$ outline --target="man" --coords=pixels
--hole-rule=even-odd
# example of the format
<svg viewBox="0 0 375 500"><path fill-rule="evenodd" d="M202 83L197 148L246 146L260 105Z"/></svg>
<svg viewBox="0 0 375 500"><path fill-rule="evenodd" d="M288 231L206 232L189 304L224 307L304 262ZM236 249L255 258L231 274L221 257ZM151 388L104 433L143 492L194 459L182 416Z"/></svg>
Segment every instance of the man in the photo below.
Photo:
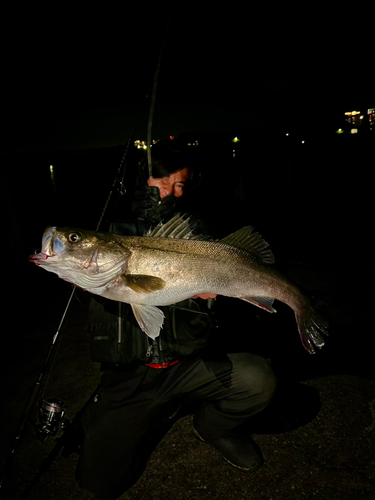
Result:
<svg viewBox="0 0 375 500"><path fill-rule="evenodd" d="M92 359L103 363L104 373L98 393L88 406L83 418L84 439L77 469L77 480L90 499L114 500L132 486L139 476L139 458L146 432L158 418L163 408L178 399L188 399L197 402L193 423L194 435L219 450L227 461L239 469L252 472L261 467L263 460L260 449L255 442L236 434L236 428L266 407L273 395L276 385L275 375L264 358L247 353L225 353L225 346L220 354L214 353L208 342L210 333L214 335L215 324L212 304L214 295L204 294L162 309L165 316L164 325L158 338L151 340L140 329L128 305L93 296L91 308ZM195 173L182 154L160 144L153 147L152 176L148 176L147 164L139 173L134 198L132 219L111 224L111 230L124 234L144 234L145 230L171 218L182 207L181 203L194 182Z"/></svg>

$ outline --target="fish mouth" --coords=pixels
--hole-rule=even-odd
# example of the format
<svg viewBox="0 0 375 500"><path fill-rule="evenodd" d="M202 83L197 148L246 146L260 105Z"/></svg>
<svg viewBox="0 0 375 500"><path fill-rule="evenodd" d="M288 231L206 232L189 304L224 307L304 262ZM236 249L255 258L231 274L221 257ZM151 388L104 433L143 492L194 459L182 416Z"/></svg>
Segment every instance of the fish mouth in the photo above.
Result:
<svg viewBox="0 0 375 500"><path fill-rule="evenodd" d="M28 260L34 263L39 266L43 266L49 258L57 257L65 250L65 246L57 236L55 233L57 227L48 227L45 231L43 235L42 242L42 247L41 252L30 255Z"/></svg>
<svg viewBox="0 0 375 500"><path fill-rule="evenodd" d="M34 263L37 265L42 265L38 262L41 261L45 261L49 258L52 257L42 252L41 253L37 253L30 255L28 259L29 261Z"/></svg>
<svg viewBox="0 0 375 500"><path fill-rule="evenodd" d="M70 239L71 235L76 234L76 231L68 236L65 228L48 227L43 234L41 251L33 254L29 256L29 261L42 268L47 271L55 273L62 279L71 283L85 290L93 290L95 294L100 292L116 280L126 267L128 255L116 255L113 259L108 259L102 254L99 246L94 244L92 248L83 249L83 255L79 244L77 253L73 250L72 246L75 242Z"/></svg>

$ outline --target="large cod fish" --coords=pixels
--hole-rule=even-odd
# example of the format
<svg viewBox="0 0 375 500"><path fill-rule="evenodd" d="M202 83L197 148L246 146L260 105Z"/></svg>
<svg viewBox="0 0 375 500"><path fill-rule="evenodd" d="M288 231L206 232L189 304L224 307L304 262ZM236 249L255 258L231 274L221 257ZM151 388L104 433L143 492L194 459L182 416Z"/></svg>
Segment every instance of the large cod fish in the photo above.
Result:
<svg viewBox="0 0 375 500"><path fill-rule="evenodd" d="M163 313L157 306L169 305L203 293L210 293L241 299L270 312L276 312L272 305L275 298L293 308L303 346L311 353L315 352L314 346L321 348L325 343L320 333L327 333L326 323L317 316L308 298L273 267L274 257L268 245L252 227L245 227L219 241L209 241L203 237L193 236L188 219L178 215L162 226L158 226L148 235L142 237L128 236L77 229L49 227L44 232L41 252L30 256L29 260L48 271L54 272L61 278L89 292L114 300L130 304L141 329L153 339L159 335L164 319Z"/></svg>

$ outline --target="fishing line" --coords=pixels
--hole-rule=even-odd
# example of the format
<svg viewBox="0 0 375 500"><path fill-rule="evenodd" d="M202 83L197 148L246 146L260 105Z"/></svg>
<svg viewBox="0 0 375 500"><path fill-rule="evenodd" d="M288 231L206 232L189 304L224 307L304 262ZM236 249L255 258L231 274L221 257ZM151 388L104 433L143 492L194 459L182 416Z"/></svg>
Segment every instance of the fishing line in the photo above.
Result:
<svg viewBox="0 0 375 500"><path fill-rule="evenodd" d="M41 399L43 399L47 388L52 371L56 358L59 346L63 337L61 335L59 339L59 334L68 312L73 298L75 294L76 288L74 285L73 289L69 298L65 309L62 316L60 323L54 336L52 342L49 353L46 360L45 364L47 364L49 359L56 344L56 347L48 373L44 389L42 393ZM57 342L58 339L58 344Z"/></svg>
<svg viewBox="0 0 375 500"><path fill-rule="evenodd" d="M152 177L152 161L151 157L152 137L152 129L153 117L156 100L156 92L158 84L158 80L161 67L161 63L169 29L173 6L171 5L164 35L160 50L157 64L154 76L152 88L152 92L150 108L149 113L148 123L147 138L147 159L148 163L149 177Z"/></svg>
<svg viewBox="0 0 375 500"><path fill-rule="evenodd" d="M125 161L127 157L130 146L134 138L134 135L142 115L143 109L149 98L150 92L147 92L136 119L131 133L127 142L125 150L109 193L97 225L95 230L98 231L101 225L114 191L117 182L119 182L121 190L121 194L126 194L126 189L124 183L126 165ZM149 170L150 176L152 175L151 166L151 138L153 115L156 98L156 93L162 58L167 37L172 11L172 6L171 6L163 39L159 53L157 65L154 75L153 82L151 86L152 93L148 123L148 140ZM75 293L77 287L73 287L73 290L69 299L59 326L52 342L51 351L54 346ZM43 394L45 393L50 377L55 359L57 354L58 346L57 346L51 367L49 371ZM123 171L121 180L119 179L121 170Z"/></svg>
<svg viewBox="0 0 375 500"><path fill-rule="evenodd" d="M119 166L109 194L104 207L96 229L98 231L106 212L117 181L120 185L120 194L126 194L126 189L124 184L125 172L126 168L125 161L128 151L141 117L145 105L151 92L151 100L148 119L147 136L147 157L149 173L150 178L152 175L151 149L152 145L152 130L153 118L156 100L156 94L159 76L161 68L163 55L168 33L172 11L172 6L171 6L164 35L158 57L156 68L154 75L153 81L149 90L140 109L138 117L135 122L133 129L131 133L122 159ZM123 168L123 171L121 181L119 178L119 174Z"/></svg>
<svg viewBox="0 0 375 500"><path fill-rule="evenodd" d="M96 227L96 231L98 231L100 227L106 212L108 208L109 203L111 199L117 182L119 182L120 186L120 194L122 195L126 194L126 190L124 182L126 167L125 161L128 153L129 148L134 138L134 135L139 123L140 119L142 115L143 109L149 97L149 93L147 93L141 106L138 116L135 121L132 131L129 138L122 158L118 168L117 173L112 184L109 194L105 203L100 217L98 223ZM122 169L123 171L121 180L119 179L119 175Z"/></svg>
<svg viewBox="0 0 375 500"><path fill-rule="evenodd" d="M156 96L156 92L158 80L161 64L159 59L157 66L154 77L151 102L149 114L148 124L147 139L147 157L148 165L149 177L152 177L152 164L151 155L152 129L153 115L155 106Z"/></svg>
<svg viewBox="0 0 375 500"><path fill-rule="evenodd" d="M123 182L125 174L125 162L129 148L134 136L135 131L139 123L145 103L147 102L149 96L146 94L144 101L141 106L128 141L122 158L108 196L103 208L100 218L96 227L96 231L98 231L108 207L110 201L117 181L119 181L124 190L122 194L127 193ZM53 338L49 353L46 361L48 361L56 344L54 355L47 377L42 396L42 400L48 385L55 361L57 356L58 348L61 342L62 337L61 336L57 345L56 343L60 332L70 307L71 303L76 291L76 287L74 286L69 298L64 312L57 330ZM122 168L123 168L123 176L120 182L118 178Z"/></svg>

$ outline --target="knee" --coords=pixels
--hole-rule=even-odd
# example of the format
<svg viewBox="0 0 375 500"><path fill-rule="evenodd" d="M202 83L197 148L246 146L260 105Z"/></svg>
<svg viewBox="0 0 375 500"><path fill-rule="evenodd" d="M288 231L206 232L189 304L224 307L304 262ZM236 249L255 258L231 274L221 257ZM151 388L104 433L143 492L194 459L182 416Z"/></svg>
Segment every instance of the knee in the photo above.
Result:
<svg viewBox="0 0 375 500"><path fill-rule="evenodd" d="M262 358L264 360L264 364L260 376L264 395L267 402L271 401L277 389L278 381L275 373L270 364L266 359Z"/></svg>
<svg viewBox="0 0 375 500"><path fill-rule="evenodd" d="M237 358L234 365L240 380L241 385L245 386L248 393L255 395L267 404L275 394L278 384L276 375L269 362L263 357L245 353L241 353Z"/></svg>

